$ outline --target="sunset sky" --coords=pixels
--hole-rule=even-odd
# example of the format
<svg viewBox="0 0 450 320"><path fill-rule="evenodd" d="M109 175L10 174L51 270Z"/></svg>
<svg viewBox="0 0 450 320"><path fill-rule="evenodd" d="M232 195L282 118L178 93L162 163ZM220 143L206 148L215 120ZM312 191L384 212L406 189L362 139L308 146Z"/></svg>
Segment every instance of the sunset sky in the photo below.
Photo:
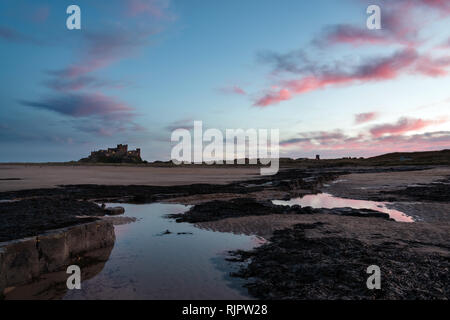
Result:
<svg viewBox="0 0 450 320"><path fill-rule="evenodd" d="M146 160L170 160L171 130L178 128L192 128L194 120L202 120L205 128L280 128L281 156L308 157L320 154L324 157L369 156L396 151L440 150L450 147L450 0L340 0L301 1L297 0L47 0L1 0L0 5L0 146L0 162L25 161L29 162L78 160L92 150L128 143L131 148L140 147ZM366 7L372 4L380 5L382 12L382 30L369 30L366 26ZM73 3L79 5L82 12L82 30L66 29L66 8Z"/></svg>

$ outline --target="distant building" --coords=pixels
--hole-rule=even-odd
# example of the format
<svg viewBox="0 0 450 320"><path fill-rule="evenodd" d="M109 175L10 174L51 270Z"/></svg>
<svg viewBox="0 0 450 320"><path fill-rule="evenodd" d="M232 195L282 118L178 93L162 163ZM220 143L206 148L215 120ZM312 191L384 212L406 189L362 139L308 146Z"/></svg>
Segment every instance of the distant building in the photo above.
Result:
<svg viewBox="0 0 450 320"><path fill-rule="evenodd" d="M105 163L139 163L143 162L141 158L141 151L140 147L135 150L128 150L128 145L118 144L116 148L109 148L105 150L92 151L89 157L81 159L80 162Z"/></svg>
<svg viewBox="0 0 450 320"><path fill-rule="evenodd" d="M320 155L316 155L316 160L320 160Z"/></svg>

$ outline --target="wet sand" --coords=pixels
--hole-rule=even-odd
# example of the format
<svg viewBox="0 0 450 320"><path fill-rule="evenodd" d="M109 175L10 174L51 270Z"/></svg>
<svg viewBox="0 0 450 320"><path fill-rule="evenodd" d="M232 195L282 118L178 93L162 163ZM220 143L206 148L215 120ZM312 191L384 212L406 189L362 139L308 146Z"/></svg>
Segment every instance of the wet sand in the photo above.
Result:
<svg viewBox="0 0 450 320"><path fill-rule="evenodd" d="M129 166L94 166L46 165L14 165L0 164L0 192L32 189L53 188L62 185L94 184L103 185L145 185L162 186L185 185L204 183L213 184L224 184L259 177L260 172L258 168L210 168L206 167L188 168L168 168Z"/></svg>
<svg viewBox="0 0 450 320"><path fill-rule="evenodd" d="M272 215L231 218L215 221L196 223L195 225L200 228L215 231L249 235L257 235L269 239L275 230L282 230L298 224L310 224L323 223L317 228L305 230L306 237L313 239L328 237L335 237L353 239L357 239L367 244L376 245L387 243L394 244L399 247L411 245L413 249L422 252L443 254L450 257L450 223L442 223L438 225L433 223L404 223L375 218L346 217L327 214L316 214L312 215Z"/></svg>
<svg viewBox="0 0 450 320"><path fill-rule="evenodd" d="M369 200L380 197L380 191L391 191L417 184L428 184L446 178L450 176L450 167L440 167L427 170L410 172L411 171L396 172L362 173L354 173L340 176L336 181L325 188L326 192L330 193L336 196L356 199Z"/></svg>
<svg viewBox="0 0 450 320"><path fill-rule="evenodd" d="M438 186L437 182L450 178L450 167L439 167L434 169L411 172L367 173L343 175L322 189L325 192L330 193L338 197L362 200L366 200L389 201L386 205L389 208L401 211L412 217L417 221L430 222L446 222L450 221L450 198L447 198L445 194L435 194L442 191L434 190L430 189L430 194L436 196L441 195L444 201L438 201L427 200L426 193L421 194L425 198L422 202L412 196L409 199L400 193L407 188L421 187L428 188Z"/></svg>

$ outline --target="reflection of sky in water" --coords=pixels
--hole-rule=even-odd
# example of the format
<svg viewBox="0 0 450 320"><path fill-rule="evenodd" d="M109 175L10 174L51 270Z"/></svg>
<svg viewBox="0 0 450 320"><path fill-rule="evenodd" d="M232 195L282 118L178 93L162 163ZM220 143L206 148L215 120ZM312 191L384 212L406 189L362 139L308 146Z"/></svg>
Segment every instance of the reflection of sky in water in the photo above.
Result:
<svg viewBox="0 0 450 320"><path fill-rule="evenodd" d="M115 227L117 239L112 253L103 270L93 278L82 282L82 290L69 291L64 299L248 299L246 290L242 289L243 281L229 277L228 273L236 269L237 265L223 260L227 251L237 249L248 250L261 243L257 237L215 232L199 229L188 223L177 223L171 219L164 218L164 215L183 212L189 208L181 205L155 203L143 205L119 204L126 209L125 215L138 218L137 222ZM178 232L191 232L193 235L177 235ZM160 234L169 229L173 234L165 235Z"/></svg>
<svg viewBox="0 0 450 320"><path fill-rule="evenodd" d="M327 209L350 207L356 209L370 209L389 214L389 216L397 221L406 222L413 222L413 219L402 212L392 209L387 208L385 203L381 202L370 201L339 198L327 193L320 193L322 194L311 195L307 195L301 198L297 198L286 201L277 200L272 202L277 205L299 205L305 207L309 206L315 208L329 208Z"/></svg>

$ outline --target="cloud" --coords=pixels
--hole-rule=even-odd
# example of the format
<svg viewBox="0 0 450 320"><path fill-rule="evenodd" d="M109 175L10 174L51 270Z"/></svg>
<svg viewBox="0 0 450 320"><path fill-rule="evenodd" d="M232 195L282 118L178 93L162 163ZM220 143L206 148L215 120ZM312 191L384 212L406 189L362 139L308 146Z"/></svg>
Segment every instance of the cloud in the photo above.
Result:
<svg viewBox="0 0 450 320"><path fill-rule="evenodd" d="M369 45L382 45L395 43L395 39L385 31L388 29L376 30L371 30L347 24L340 24L326 27L319 38L314 41L314 44L320 47L339 44L349 44L354 46Z"/></svg>
<svg viewBox="0 0 450 320"><path fill-rule="evenodd" d="M34 22L41 23L45 22L48 18L50 15L50 7L48 6L40 6L32 11L31 18Z"/></svg>
<svg viewBox="0 0 450 320"><path fill-rule="evenodd" d="M306 53L302 50L294 50L287 53L281 54L276 52L268 51L259 52L257 55L257 59L260 63L269 64L273 67L273 73L277 74L284 72L297 74L301 74L307 72L314 72L317 68L317 64L313 63L308 57Z"/></svg>
<svg viewBox="0 0 450 320"><path fill-rule="evenodd" d="M444 41L440 44L436 46L436 49L450 49L450 37Z"/></svg>
<svg viewBox="0 0 450 320"><path fill-rule="evenodd" d="M98 72L133 56L140 53L143 48L150 44L151 37L162 31L162 24L160 20L171 17L168 12L169 1L163 0L125 0L107 4L115 7L110 12L119 9L121 18L119 23L103 23L101 29L84 31L80 35L81 41L75 54L76 59L62 68L45 71L47 79L42 82L46 87L52 90L53 94L41 99L19 101L24 105L38 109L51 111L66 117L69 125L79 131L93 135L110 136L118 133L125 134L136 134L147 130L135 122L136 116L134 108L123 102L99 92L100 89L120 89L130 85L129 81L123 80L118 81L99 77ZM45 9L34 11L36 18L44 18L47 14ZM18 38L16 34L4 32L3 37Z"/></svg>
<svg viewBox="0 0 450 320"><path fill-rule="evenodd" d="M67 127L71 127L80 132L96 136L110 137L116 134L125 134L135 136L141 133L145 133L148 130L134 121L138 116L133 108L118 100L111 97L106 96L101 93L80 93L72 94L64 93L36 101L20 101L21 104L33 108L54 112L65 117L60 123Z"/></svg>
<svg viewBox="0 0 450 320"><path fill-rule="evenodd" d="M416 131L447 122L448 118L444 116L433 120L416 119L403 117L394 123L388 123L372 126L369 131L362 131L354 135L350 135L341 130L302 132L297 133L294 137L280 141L280 146L284 154L291 152L295 152L296 156L307 154L315 154L319 153L323 155L339 157L348 156L363 156L398 151L438 150L450 147L450 131L433 131L422 133L410 134ZM376 116L376 113L366 113L356 115L356 120L360 119L365 120Z"/></svg>
<svg viewBox="0 0 450 320"><path fill-rule="evenodd" d="M353 67L351 71L342 70L338 67L328 67L315 70L313 75L309 75L297 80L284 81L283 88L276 92L270 92L255 102L255 106L265 107L270 105L277 104L282 101L288 100L292 98L293 94L302 94L319 89L334 85L342 85L354 82L371 81L377 81L391 79L395 78L399 72L412 64L417 58L417 54L414 50L408 49L396 53L390 56L382 58L373 58Z"/></svg>
<svg viewBox="0 0 450 320"><path fill-rule="evenodd" d="M272 66L271 79L277 79L277 83L269 85L274 89L266 90L255 99L254 106L265 107L289 100L298 95L313 91L330 87L339 87L391 80L395 79L402 75L409 74L431 77L439 77L448 75L450 63L450 58L446 56L438 56L436 52L428 52L419 49L429 38L421 39L421 32L427 25L450 16L450 2L441 0L400 0L382 3L382 30L368 30L365 25L338 24L325 27L312 42L313 46L306 50L294 50L287 53L263 52L257 54L258 61ZM327 57L328 47L338 44L345 44L355 47L365 45L396 48L397 52L360 59L351 59L347 56L339 60L321 61L319 57ZM298 79L281 79L286 74L295 74Z"/></svg>
<svg viewBox="0 0 450 320"><path fill-rule="evenodd" d="M343 141L347 138L340 129L335 131L327 132L328 131L311 132L307 132L299 133L299 137L281 141L280 145L284 147L294 145L305 143L319 145L331 145L337 142Z"/></svg>
<svg viewBox="0 0 450 320"><path fill-rule="evenodd" d="M450 148L450 131L427 132L422 134L417 134L408 136L404 135L396 135L375 137L369 135L359 134L356 136L350 136L338 131L333 131L329 132L309 132L299 133L297 138L284 140L279 143L284 154L289 154L294 157L318 154L329 157L343 157L354 156L358 157L376 155L392 152L438 150Z"/></svg>
<svg viewBox="0 0 450 320"><path fill-rule="evenodd" d="M256 101L254 105L256 106L265 107L271 105L277 104L283 101L290 100L292 97L291 92L287 89L282 89L276 92L272 92L265 95L261 98Z"/></svg>
<svg viewBox="0 0 450 320"><path fill-rule="evenodd" d="M450 15L450 3L446 0L413 0L415 4L430 8L437 10L440 14L445 15ZM402 0L403 2L408 3L409 0Z"/></svg>
<svg viewBox="0 0 450 320"><path fill-rule="evenodd" d="M81 77L70 78L58 77L54 77L51 79L44 82L47 87L55 91L61 92L65 92L78 91L89 88L99 89L103 88L114 89L121 89L127 87L131 85L129 82L123 81L104 80L91 76L79 76Z"/></svg>
<svg viewBox="0 0 450 320"><path fill-rule="evenodd" d="M125 2L127 15L134 17L136 16L143 15L149 16L153 18L168 18L169 16L167 10L170 4L170 0L126 0Z"/></svg>
<svg viewBox="0 0 450 320"><path fill-rule="evenodd" d="M219 91L225 94L231 94L244 95L248 94L243 89L238 86L232 86L228 87L224 87L219 89Z"/></svg>
<svg viewBox="0 0 450 320"><path fill-rule="evenodd" d="M133 115L133 109L125 104L115 100L100 93L89 94L69 94L61 95L37 101L20 101L23 105L39 109L49 110L67 116L75 118L79 118L95 116L100 117L106 120L116 120L120 119L125 120L130 119Z"/></svg>
<svg viewBox="0 0 450 320"><path fill-rule="evenodd" d="M77 88L77 84L81 84L92 79L88 77L89 74L109 67L125 59L130 58L139 53L142 48L150 44L150 38L162 31L162 23L158 23L155 19L149 19L148 14L158 16L167 11L169 5L169 1L163 0L127 0L120 3L126 7L125 11L129 10L133 15L121 19L119 24L113 24L105 25L103 30L94 30L84 31L81 35L81 43L77 61L70 64L66 67L61 69L47 71L47 74L51 75L56 78L55 84L58 88L58 82L62 83L61 87ZM71 83L65 84L63 83L69 79L74 85Z"/></svg>
<svg viewBox="0 0 450 320"><path fill-rule="evenodd" d="M393 124L385 124L377 125L370 129L370 133L375 137L379 137L383 136L387 134L395 135L399 135L413 131L417 131L432 125L440 124L446 122L446 119L433 120L429 120L409 118L403 117Z"/></svg>
<svg viewBox="0 0 450 320"><path fill-rule="evenodd" d="M360 124L369 122L375 120L378 116L379 115L375 112L370 112L368 113L364 113L356 114L355 117L355 124Z"/></svg>
<svg viewBox="0 0 450 320"><path fill-rule="evenodd" d="M185 129L190 131L194 129L194 120L190 119L180 119L182 120L178 120L171 123L165 127L165 130L169 132L172 132L178 129Z"/></svg>
<svg viewBox="0 0 450 320"><path fill-rule="evenodd" d="M37 45L42 45L45 43L41 41L27 35L23 34L18 31L15 30L8 27L4 27L0 26L0 39L2 39L11 43L23 43Z"/></svg>
<svg viewBox="0 0 450 320"><path fill-rule="evenodd" d="M84 41L82 57L78 62L74 63L63 69L50 71L48 73L57 77L68 78L74 78L87 75L92 72L105 68L125 58L129 57L135 53L135 49L145 44L148 37L156 32L156 30L152 31L148 30L146 33L142 33L131 36L126 32L115 30L112 32L85 32L83 39Z"/></svg>
<svg viewBox="0 0 450 320"><path fill-rule="evenodd" d="M425 75L432 77L438 77L447 75L448 73L447 67L450 66L450 57L443 57L434 59L428 55L424 55L417 60L416 67L416 72Z"/></svg>
<svg viewBox="0 0 450 320"><path fill-rule="evenodd" d="M450 58L446 57L442 58L433 58L427 55L420 55L415 49L407 48L396 52L391 55L383 57L374 57L364 60L358 64L349 67L338 64L319 68L311 66L314 70L311 75L306 75L299 79L295 80L286 80L281 82L281 89L267 93L255 101L254 106L264 107L282 102L291 99L294 95L298 95L332 86L338 86L390 80L394 79L405 73L436 77L449 74L447 69L450 65ZM309 69L304 67L303 70Z"/></svg>
<svg viewBox="0 0 450 320"><path fill-rule="evenodd" d="M347 24L339 24L326 27L318 38L313 43L321 47L339 44L348 44L353 46L370 45L399 45L416 46L422 41L419 37L419 33L424 26L432 20L436 20L440 18L446 18L450 13L450 6L448 1L444 0L397 0L384 3L381 6L381 14L382 30L368 30L365 26L358 26ZM437 12L440 16L431 18L430 15Z"/></svg>

